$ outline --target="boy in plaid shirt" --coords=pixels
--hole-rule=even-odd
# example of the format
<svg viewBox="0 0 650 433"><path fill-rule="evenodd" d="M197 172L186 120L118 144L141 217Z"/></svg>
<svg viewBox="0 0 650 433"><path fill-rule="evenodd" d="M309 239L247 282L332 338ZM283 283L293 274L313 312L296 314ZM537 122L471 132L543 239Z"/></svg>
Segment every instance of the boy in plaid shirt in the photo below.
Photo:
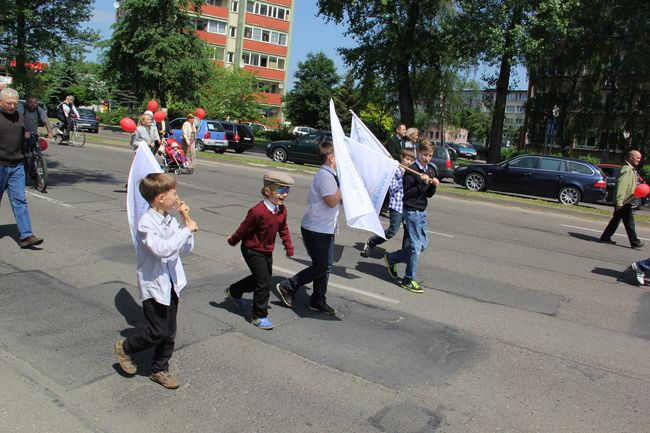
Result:
<svg viewBox="0 0 650 433"><path fill-rule="evenodd" d="M388 192L389 198L389 217L390 225L385 231L385 239L377 235L370 236L364 245L361 255L364 257L369 257L371 251L374 247L383 243L396 235L402 222L403 202L404 189L403 188L403 177L404 169L400 166L396 172L389 186ZM415 162L415 155L412 149L407 148L403 148L400 152L401 165L408 167Z"/></svg>

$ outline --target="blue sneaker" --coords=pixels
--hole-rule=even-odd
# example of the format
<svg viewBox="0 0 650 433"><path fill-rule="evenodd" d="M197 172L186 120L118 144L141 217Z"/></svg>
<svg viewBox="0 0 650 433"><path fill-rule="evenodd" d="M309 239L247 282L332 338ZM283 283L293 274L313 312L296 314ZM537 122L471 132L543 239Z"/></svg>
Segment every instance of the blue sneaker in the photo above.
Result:
<svg viewBox="0 0 650 433"><path fill-rule="evenodd" d="M262 318L252 319L251 322L254 326L256 326L261 329L268 330L269 330L273 329L273 325L271 321L267 318L266 317Z"/></svg>
<svg viewBox="0 0 650 433"><path fill-rule="evenodd" d="M242 308L246 308L247 306L247 301L244 299L240 297L241 298L236 298L232 296L230 292L230 288L227 288L225 291L226 296L234 301L234 302L238 307Z"/></svg>

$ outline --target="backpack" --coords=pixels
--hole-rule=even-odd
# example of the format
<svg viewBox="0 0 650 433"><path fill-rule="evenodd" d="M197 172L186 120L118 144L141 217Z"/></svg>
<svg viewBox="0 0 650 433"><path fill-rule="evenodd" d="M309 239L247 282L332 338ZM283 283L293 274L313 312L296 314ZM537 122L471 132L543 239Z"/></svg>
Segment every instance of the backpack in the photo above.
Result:
<svg viewBox="0 0 650 433"><path fill-rule="evenodd" d="M64 103L62 103L57 106L56 115L57 119L62 122L65 123L66 121L66 116L63 107Z"/></svg>

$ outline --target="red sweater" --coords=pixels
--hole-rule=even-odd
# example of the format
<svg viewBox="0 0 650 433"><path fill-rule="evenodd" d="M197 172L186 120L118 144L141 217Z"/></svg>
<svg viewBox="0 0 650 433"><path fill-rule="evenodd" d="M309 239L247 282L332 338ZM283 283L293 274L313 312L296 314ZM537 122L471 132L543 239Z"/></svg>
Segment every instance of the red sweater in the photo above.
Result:
<svg viewBox="0 0 650 433"><path fill-rule="evenodd" d="M263 253L271 253L274 251L276 234L279 233L288 256L293 256L294 250L287 223L287 211L285 206L281 204L278 214L273 214L267 207L263 200L248 211L247 215L238 228L235 233L228 238L228 243L233 246L242 241L244 247Z"/></svg>

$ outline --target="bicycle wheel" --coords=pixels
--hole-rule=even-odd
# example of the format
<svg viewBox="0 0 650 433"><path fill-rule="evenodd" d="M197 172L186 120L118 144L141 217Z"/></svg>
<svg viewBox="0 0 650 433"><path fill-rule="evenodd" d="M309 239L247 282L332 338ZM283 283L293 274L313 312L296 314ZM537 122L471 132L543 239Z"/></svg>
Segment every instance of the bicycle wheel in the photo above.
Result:
<svg viewBox="0 0 650 433"><path fill-rule="evenodd" d="M36 189L41 192L45 192L47 186L48 174L46 161L44 156L40 154L35 156L34 162L35 184Z"/></svg>
<svg viewBox="0 0 650 433"><path fill-rule="evenodd" d="M80 131L75 129L70 134L69 142L74 146L80 148L84 146L86 139L86 134L84 131Z"/></svg>

